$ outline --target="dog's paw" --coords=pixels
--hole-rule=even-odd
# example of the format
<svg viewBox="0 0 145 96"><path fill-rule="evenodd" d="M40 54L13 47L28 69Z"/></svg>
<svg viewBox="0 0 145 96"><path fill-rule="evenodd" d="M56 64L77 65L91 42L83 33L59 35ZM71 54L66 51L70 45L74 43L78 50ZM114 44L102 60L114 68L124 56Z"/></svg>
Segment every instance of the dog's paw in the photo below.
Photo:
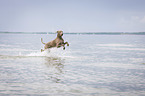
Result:
<svg viewBox="0 0 145 96"><path fill-rule="evenodd" d="M41 49L41 53L42 52L45 50Z"/></svg>
<svg viewBox="0 0 145 96"><path fill-rule="evenodd" d="M66 45L69 46L69 44Z"/></svg>

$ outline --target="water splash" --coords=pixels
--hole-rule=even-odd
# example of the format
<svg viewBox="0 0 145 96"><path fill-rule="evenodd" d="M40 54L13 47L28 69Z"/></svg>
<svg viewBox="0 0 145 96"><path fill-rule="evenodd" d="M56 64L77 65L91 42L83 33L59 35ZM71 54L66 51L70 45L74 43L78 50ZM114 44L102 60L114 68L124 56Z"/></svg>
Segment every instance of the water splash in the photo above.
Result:
<svg viewBox="0 0 145 96"><path fill-rule="evenodd" d="M25 55L26 56L31 56L34 57L32 56L45 57L64 57L66 53L66 52L61 49L53 48L52 49L48 49L42 52L33 52L29 54Z"/></svg>
<svg viewBox="0 0 145 96"><path fill-rule="evenodd" d="M64 58L68 58L66 57L71 58L73 58L71 54L71 51L69 50L64 50L61 48L51 48L53 49L48 49L42 52L39 50L18 50L18 48L15 52L15 49L13 52L13 50L6 54L0 54L0 58L18 58L33 57L46 57L59 58L59 57ZM13 53L15 54L10 54L10 52ZM8 50L10 50L9 48Z"/></svg>

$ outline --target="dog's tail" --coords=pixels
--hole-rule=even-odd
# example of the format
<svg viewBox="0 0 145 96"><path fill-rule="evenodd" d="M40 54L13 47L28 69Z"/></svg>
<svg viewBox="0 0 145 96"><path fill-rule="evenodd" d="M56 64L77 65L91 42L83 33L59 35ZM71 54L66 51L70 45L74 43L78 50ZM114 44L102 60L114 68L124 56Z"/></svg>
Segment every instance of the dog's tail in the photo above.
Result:
<svg viewBox="0 0 145 96"><path fill-rule="evenodd" d="M44 43L42 38L41 37L41 41L43 44L47 44L45 43Z"/></svg>

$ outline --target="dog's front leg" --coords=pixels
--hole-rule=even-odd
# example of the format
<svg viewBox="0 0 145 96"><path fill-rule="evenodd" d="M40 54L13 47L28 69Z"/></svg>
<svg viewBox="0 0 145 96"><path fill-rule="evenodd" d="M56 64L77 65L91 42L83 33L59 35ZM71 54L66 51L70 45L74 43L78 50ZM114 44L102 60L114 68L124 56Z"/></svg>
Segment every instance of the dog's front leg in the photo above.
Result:
<svg viewBox="0 0 145 96"><path fill-rule="evenodd" d="M60 46L63 46L63 50L65 50L65 45L66 43L68 47L69 45L69 43L67 42L64 43L63 41L63 44Z"/></svg>
<svg viewBox="0 0 145 96"><path fill-rule="evenodd" d="M68 47L69 45L69 43L67 42L65 42L64 45L67 44Z"/></svg>
<svg viewBox="0 0 145 96"><path fill-rule="evenodd" d="M61 43L57 43L56 46L58 48L60 48L62 45L59 44Z"/></svg>
<svg viewBox="0 0 145 96"><path fill-rule="evenodd" d="M60 45L63 46L63 50L65 50L65 44L64 43Z"/></svg>

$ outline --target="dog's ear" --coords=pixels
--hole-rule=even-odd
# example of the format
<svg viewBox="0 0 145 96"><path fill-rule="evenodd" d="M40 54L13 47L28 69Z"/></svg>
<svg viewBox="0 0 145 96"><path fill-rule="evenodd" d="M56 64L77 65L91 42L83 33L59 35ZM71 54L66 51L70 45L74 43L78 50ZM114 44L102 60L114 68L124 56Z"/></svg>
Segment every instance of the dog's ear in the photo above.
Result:
<svg viewBox="0 0 145 96"><path fill-rule="evenodd" d="M59 31L55 32L55 33L64 32L61 30L57 30Z"/></svg>

